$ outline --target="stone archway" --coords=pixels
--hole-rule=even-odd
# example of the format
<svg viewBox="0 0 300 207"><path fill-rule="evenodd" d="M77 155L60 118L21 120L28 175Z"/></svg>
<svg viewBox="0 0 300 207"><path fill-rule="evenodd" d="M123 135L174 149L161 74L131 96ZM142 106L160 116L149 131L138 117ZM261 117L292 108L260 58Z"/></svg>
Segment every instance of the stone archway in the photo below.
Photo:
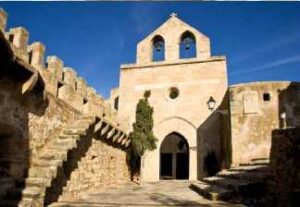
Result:
<svg viewBox="0 0 300 207"><path fill-rule="evenodd" d="M172 132L165 137L161 145L160 150L160 179L189 179L189 147L188 143L184 137L178 133L174 132Z"/></svg>

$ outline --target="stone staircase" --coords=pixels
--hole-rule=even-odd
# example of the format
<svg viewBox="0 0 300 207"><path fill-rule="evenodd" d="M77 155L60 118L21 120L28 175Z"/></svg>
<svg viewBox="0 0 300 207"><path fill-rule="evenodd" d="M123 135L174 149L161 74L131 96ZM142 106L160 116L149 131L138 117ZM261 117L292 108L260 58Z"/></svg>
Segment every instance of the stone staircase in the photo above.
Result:
<svg viewBox="0 0 300 207"><path fill-rule="evenodd" d="M23 198L19 206L26 207L37 207L44 206L44 200L46 189L50 186L52 181L57 175L58 168L63 166L63 162L67 160L68 152L73 149L77 147L77 144L80 139L84 139L88 129L95 123L96 119L95 117L81 117L80 119L74 120L67 124L62 130L61 134L55 139L46 146L38 157L33 158L31 162L31 167L29 168L28 177L25 181L25 186L26 186L24 190L20 189L20 196Z"/></svg>
<svg viewBox="0 0 300 207"><path fill-rule="evenodd" d="M230 202L235 203L242 203L252 205L260 200L266 192L267 185L267 181L270 176L269 169L269 160L265 158L260 158L256 159L252 159L249 163L242 163L235 167L221 171L214 176L204 178L200 181L196 181L191 183L190 188L194 190L204 197L210 200L221 200Z"/></svg>

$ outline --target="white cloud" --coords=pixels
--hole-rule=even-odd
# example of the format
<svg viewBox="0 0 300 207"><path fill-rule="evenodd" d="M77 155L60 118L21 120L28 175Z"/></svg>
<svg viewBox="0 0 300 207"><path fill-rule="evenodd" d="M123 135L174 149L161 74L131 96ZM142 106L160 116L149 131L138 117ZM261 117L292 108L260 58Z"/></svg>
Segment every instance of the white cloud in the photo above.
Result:
<svg viewBox="0 0 300 207"><path fill-rule="evenodd" d="M290 57L283 59L272 62L270 62L261 66L256 67L254 68L246 69L238 71L233 72L229 75L234 76L243 74L247 74L249 73L261 71L270 70L274 69L276 67L281 66L292 63L300 62L300 55L296 56Z"/></svg>
<svg viewBox="0 0 300 207"><path fill-rule="evenodd" d="M286 36L282 39L275 39L271 41L264 45L256 45L256 49L250 52L248 52L242 53L245 55L242 55L237 58L233 59L234 60L230 63L235 65L235 64L243 62L246 60L256 58L257 56L257 55L270 52L287 45L291 44L300 40L299 31L298 31L289 36Z"/></svg>

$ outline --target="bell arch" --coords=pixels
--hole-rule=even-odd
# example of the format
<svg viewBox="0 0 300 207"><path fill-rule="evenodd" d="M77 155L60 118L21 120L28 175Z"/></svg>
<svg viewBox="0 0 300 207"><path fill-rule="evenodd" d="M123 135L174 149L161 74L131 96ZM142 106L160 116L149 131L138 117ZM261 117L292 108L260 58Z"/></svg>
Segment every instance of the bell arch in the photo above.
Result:
<svg viewBox="0 0 300 207"><path fill-rule="evenodd" d="M196 40L195 36L192 32L188 31L186 31L181 35L180 40L179 51L179 55L180 59L191 58L192 58L196 57L197 51L196 44Z"/></svg>
<svg viewBox="0 0 300 207"><path fill-rule="evenodd" d="M165 59L165 42L163 37L159 35L157 35L153 37L152 42L152 61L156 62L157 61L164 61Z"/></svg>

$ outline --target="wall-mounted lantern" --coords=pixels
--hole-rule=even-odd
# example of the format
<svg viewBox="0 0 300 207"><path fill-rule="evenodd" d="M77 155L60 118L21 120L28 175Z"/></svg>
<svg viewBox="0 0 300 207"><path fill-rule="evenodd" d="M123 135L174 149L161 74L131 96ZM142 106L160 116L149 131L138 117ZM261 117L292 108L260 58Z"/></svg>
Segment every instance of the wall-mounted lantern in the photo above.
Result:
<svg viewBox="0 0 300 207"><path fill-rule="evenodd" d="M208 109L212 111L214 110L216 103L216 102L212 96L210 96L209 100L207 102Z"/></svg>

